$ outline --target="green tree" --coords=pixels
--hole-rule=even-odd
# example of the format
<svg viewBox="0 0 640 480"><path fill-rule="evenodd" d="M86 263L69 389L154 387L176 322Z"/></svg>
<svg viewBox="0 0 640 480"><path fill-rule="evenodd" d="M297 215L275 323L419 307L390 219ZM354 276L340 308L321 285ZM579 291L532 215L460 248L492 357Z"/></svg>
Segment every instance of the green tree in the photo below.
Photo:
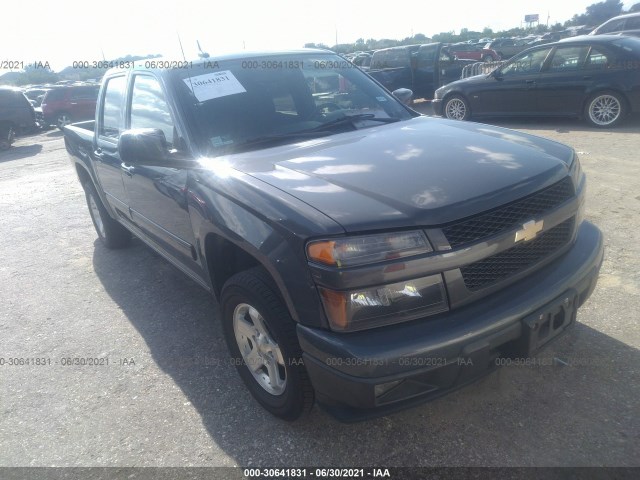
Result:
<svg viewBox="0 0 640 480"><path fill-rule="evenodd" d="M565 26L586 25L591 25L596 26L601 24L613 17L620 15L623 10L623 4L621 0L605 0L605 1L593 4L587 7L585 14L575 15L570 21L565 22Z"/></svg>
<svg viewBox="0 0 640 480"><path fill-rule="evenodd" d="M56 73L52 71L48 64L37 63L39 64L31 64L27 65L16 82L16 85L28 85L37 84L56 83L60 78Z"/></svg>

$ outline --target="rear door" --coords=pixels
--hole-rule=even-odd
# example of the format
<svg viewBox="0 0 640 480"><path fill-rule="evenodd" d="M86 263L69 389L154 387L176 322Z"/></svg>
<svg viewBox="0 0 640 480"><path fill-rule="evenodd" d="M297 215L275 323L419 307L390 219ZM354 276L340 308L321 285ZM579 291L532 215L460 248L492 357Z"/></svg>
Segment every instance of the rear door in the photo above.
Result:
<svg viewBox="0 0 640 480"><path fill-rule="evenodd" d="M108 202L118 214L128 219L130 218L127 198L122 178L121 163L118 152L118 141L124 125L124 118L123 109L125 104L126 74L111 77L106 81L100 101L100 113L96 127L96 132L94 146L94 157L97 175Z"/></svg>
<svg viewBox="0 0 640 480"><path fill-rule="evenodd" d="M538 101L537 105L539 113L565 115L580 114L587 90L594 80L592 69L585 70L585 64L588 60L589 45L568 45L556 47L541 74L537 86Z"/></svg>
<svg viewBox="0 0 640 480"><path fill-rule="evenodd" d="M516 57L503 67L498 70L499 74L490 76L473 93L472 103L479 106L475 109L478 114L491 114L498 115L503 114L516 115L520 114L525 115L538 111L536 89L544 63L552 47L543 47Z"/></svg>
<svg viewBox="0 0 640 480"><path fill-rule="evenodd" d="M159 245L181 264L198 277L203 276L198 260L195 245L195 238L189 213L187 184L188 172L186 168L154 166L137 163L135 166L123 165L123 179L128 197L132 220L148 237ZM180 158L186 158L188 154L175 147L178 143L174 119L161 85L155 76L145 73L139 73L132 76L131 83L131 91L128 101L126 126L131 129L144 128L154 128L163 131L166 140L168 154L175 160L172 165L179 165Z"/></svg>

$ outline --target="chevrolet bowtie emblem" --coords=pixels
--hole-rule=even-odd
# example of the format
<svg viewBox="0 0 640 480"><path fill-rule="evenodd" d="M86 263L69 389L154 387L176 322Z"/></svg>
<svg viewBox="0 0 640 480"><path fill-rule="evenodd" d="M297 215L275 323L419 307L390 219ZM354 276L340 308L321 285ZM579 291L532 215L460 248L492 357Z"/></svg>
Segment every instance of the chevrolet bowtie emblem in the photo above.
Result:
<svg viewBox="0 0 640 480"><path fill-rule="evenodd" d="M527 222L522 225L522 229L516 232L514 242L516 243L522 240L529 241L535 238L539 232L543 230L544 221L542 220L537 222L534 220L530 220L532 221Z"/></svg>

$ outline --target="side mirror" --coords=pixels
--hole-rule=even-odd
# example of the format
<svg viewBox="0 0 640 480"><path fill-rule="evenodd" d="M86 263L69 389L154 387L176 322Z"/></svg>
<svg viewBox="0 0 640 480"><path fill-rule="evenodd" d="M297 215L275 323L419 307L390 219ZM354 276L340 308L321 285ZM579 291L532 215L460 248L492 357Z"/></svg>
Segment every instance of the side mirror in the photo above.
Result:
<svg viewBox="0 0 640 480"><path fill-rule="evenodd" d="M503 76L501 71L498 67L498 69L492 71L491 74L496 80L502 80L503 78Z"/></svg>
<svg viewBox="0 0 640 480"><path fill-rule="evenodd" d="M405 88L401 88L394 90L392 93L399 101L406 105L409 105L412 99L413 95L413 91L409 89Z"/></svg>
<svg viewBox="0 0 640 480"><path fill-rule="evenodd" d="M122 162L130 165L141 164L156 164L166 159L168 155L168 149L165 135L161 129L145 128L141 129L131 129L122 133L119 140L118 150L120 158Z"/></svg>

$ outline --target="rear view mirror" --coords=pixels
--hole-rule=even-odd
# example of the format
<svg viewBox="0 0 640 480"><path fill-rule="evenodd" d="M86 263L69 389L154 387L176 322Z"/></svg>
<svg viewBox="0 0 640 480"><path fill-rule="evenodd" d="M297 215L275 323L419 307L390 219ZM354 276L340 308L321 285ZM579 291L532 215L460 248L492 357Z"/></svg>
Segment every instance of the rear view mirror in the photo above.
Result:
<svg viewBox="0 0 640 480"><path fill-rule="evenodd" d="M406 105L410 105L413 95L413 91L409 89L405 88L401 88L394 90L392 93L399 101Z"/></svg>
<svg viewBox="0 0 640 480"><path fill-rule="evenodd" d="M142 164L156 164L166 159L168 152L166 137L161 129L144 128L142 129L133 129L123 132L119 140L118 150L121 161L129 165Z"/></svg>

